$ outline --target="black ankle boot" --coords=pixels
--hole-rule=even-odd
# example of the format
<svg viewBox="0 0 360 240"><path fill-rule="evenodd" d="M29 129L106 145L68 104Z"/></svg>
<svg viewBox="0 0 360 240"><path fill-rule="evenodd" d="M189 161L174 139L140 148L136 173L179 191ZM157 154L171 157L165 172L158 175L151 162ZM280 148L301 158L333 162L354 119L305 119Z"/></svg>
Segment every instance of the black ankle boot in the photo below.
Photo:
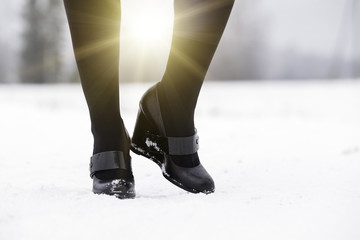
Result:
<svg viewBox="0 0 360 240"><path fill-rule="evenodd" d="M93 178L93 192L97 194L102 194L113 195L121 199L131 198L135 198L134 179L132 172L131 163L131 158L129 153L130 143L130 139L125 129L124 137L125 144L125 151L110 151L102 152L95 154L91 157L90 164L90 177Z"/></svg>
<svg viewBox="0 0 360 240"><path fill-rule="evenodd" d="M215 186L212 178L199 161L196 166L188 167L179 166L174 159L179 156L183 158L190 158L197 154L198 146L198 138L196 132L193 136L183 137L172 137L166 135L165 129L161 113L157 90L157 84L145 93L140 102L140 107L131 144L131 150L136 153L144 156L152 160L159 165L162 170L164 177L177 186L185 190L193 193L197 193L201 192L206 194L214 192Z"/></svg>

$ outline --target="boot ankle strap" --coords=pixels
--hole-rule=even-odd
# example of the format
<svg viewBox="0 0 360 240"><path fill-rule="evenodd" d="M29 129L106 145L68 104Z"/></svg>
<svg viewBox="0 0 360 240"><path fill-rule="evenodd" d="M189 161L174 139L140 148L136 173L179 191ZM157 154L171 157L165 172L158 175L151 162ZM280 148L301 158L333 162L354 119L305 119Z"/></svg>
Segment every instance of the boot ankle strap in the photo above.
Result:
<svg viewBox="0 0 360 240"><path fill-rule="evenodd" d="M124 156L124 153L121 151L106 151L108 152L103 152L95 154L91 157L90 162L90 177L92 178L94 175L96 171L106 170L117 169L122 169L126 170L126 164Z"/></svg>
<svg viewBox="0 0 360 240"><path fill-rule="evenodd" d="M159 152L164 153L170 155L186 155L193 154L197 152L199 148L199 138L196 132L193 136L185 137L165 137L153 134L152 134L148 132L146 135L146 139L145 143L149 148L154 150L154 152Z"/></svg>

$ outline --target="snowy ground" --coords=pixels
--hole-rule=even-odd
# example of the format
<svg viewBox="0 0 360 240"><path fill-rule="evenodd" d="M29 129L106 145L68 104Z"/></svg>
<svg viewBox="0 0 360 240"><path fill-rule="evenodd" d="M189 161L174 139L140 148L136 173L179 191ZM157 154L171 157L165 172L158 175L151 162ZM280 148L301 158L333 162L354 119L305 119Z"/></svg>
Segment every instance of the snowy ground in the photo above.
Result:
<svg viewBox="0 0 360 240"><path fill-rule="evenodd" d="M196 123L200 137L200 152L201 160L216 181L216 193L211 195L189 194L167 182L161 175L160 169L149 160L133 154L133 165L136 182L137 199L131 200L120 200L113 197L92 195L88 167L92 144L86 105L79 85L27 86L0 86L0 239L62 239L257 239L356 240L360 238L360 81L346 81L342 82L283 82L205 83L198 105ZM131 134L137 111L138 100L149 84L123 84L121 91L122 115Z"/></svg>

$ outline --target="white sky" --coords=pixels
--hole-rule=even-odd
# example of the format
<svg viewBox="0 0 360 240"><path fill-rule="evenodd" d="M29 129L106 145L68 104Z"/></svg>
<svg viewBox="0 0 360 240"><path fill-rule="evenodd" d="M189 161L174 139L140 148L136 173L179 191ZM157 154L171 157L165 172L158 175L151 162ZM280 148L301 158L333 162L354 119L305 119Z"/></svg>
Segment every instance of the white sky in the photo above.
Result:
<svg viewBox="0 0 360 240"><path fill-rule="evenodd" d="M343 16L346 0L299 0L295 1L281 0L262 0L259 5L261 9L255 11L255 14L262 14L269 18L270 31L269 32L269 41L276 46L285 47L295 47L307 51L313 51L322 54L331 54L334 50L340 29L340 22ZM3 1L0 10L0 41L11 42L12 47L16 48L20 42L20 36L22 25L22 19L20 15L23 7L24 0L14 0L10 1ZM166 3L170 0L154 0L153 4L158 5L161 12L162 4ZM237 14L237 8L241 8L241 0L237 0L233 14ZM133 4L132 1L125 0L127 5ZM151 0L141 0L148 3ZM229 24L234 23L230 20ZM136 3L142 2L137 0Z"/></svg>
<svg viewBox="0 0 360 240"><path fill-rule="evenodd" d="M295 1L283 0L262 0L263 13L271 15L270 25L272 26L271 29L270 34L273 44L280 46L296 45L298 47L307 51L314 51L327 54L330 51L332 51L336 43L340 29L340 24L343 17L346 0L299 0Z"/></svg>

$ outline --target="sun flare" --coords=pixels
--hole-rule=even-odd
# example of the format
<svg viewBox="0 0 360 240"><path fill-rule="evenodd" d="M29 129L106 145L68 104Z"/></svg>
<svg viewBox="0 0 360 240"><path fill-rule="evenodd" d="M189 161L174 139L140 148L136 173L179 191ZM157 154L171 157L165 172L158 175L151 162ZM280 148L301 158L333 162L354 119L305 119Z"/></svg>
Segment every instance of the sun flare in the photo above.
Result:
<svg viewBox="0 0 360 240"><path fill-rule="evenodd" d="M134 1L130 4L124 7L128 8L126 10L123 6L122 21L122 27L124 27L124 34L134 42L134 43L151 46L161 45L163 41L168 41L171 37L173 22L173 11L168 11L168 8L165 10L163 6L159 4L152 4L146 1Z"/></svg>
<svg viewBox="0 0 360 240"><path fill-rule="evenodd" d="M162 78L166 65L169 54L173 29L174 10L172 1L166 0L121 0L121 20L120 43L120 78L136 82L143 81L157 81Z"/></svg>
<svg viewBox="0 0 360 240"><path fill-rule="evenodd" d="M154 44L158 42L160 42L168 35L166 31L171 31L171 29L168 29L166 23L165 25L163 20L158 17L153 17L155 16L149 17L144 16L146 17L141 16L143 17L137 19L131 24L132 26L130 30L130 34L137 40L135 41L140 41L149 44Z"/></svg>

